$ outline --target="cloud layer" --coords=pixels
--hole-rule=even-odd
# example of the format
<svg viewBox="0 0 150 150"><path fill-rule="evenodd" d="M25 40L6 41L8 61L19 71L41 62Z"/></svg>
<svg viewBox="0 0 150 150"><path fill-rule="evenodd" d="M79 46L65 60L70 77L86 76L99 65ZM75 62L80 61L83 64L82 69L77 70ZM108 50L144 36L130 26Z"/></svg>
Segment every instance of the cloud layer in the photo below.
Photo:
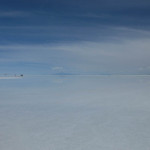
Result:
<svg viewBox="0 0 150 150"><path fill-rule="evenodd" d="M99 1L96 0L92 1L71 1L67 0L61 1L60 0L54 1L38 0L26 1L22 0L11 1L2 1L0 16L0 30L1 34L0 39L0 52L1 72L19 72L44 74L55 72L52 68L63 68L63 71L56 71L57 73L80 74L150 74L149 68L150 64L149 58L150 54L149 52L150 30L149 12L150 2L146 1L128 1L118 0L112 1L108 0L104 1L103 0Z"/></svg>
<svg viewBox="0 0 150 150"><path fill-rule="evenodd" d="M47 44L14 45L4 45L0 46L2 57L0 61L3 65L5 63L8 64L16 64L20 67L24 67L27 62L29 66L35 66L34 70L39 70L39 73L57 73L94 74L150 74L150 60L149 62L150 53L149 49L150 45L149 32L133 30L125 28L127 29L123 29L122 33L126 32L129 36L117 36L119 37L114 36L110 41L108 37L108 39L103 41L98 40L96 41L77 41L67 43L67 42L63 43ZM131 38L133 31L136 36ZM42 63L45 67L41 68ZM119 33L121 34L120 28Z"/></svg>

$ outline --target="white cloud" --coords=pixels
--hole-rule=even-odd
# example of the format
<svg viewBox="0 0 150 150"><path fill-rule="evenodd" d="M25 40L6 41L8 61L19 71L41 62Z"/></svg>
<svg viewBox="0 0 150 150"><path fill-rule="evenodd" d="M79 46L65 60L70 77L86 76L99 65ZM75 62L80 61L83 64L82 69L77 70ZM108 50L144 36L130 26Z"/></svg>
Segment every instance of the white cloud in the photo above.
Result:
<svg viewBox="0 0 150 150"><path fill-rule="evenodd" d="M63 73L64 72L64 68L62 67L55 66L57 67L52 67L52 72L55 73Z"/></svg>
<svg viewBox="0 0 150 150"><path fill-rule="evenodd" d="M24 17L32 15L30 14L32 13L21 11L0 11L0 17Z"/></svg>
<svg viewBox="0 0 150 150"><path fill-rule="evenodd" d="M70 70L65 70L66 72L70 71L80 73L96 73L129 74L139 74L149 73L150 59L150 53L149 49L150 45L150 37L144 37L146 38L141 37L141 38L134 39L126 38L122 38L118 41L91 42L87 41L83 42L76 42L61 44L51 45L47 44L43 45L6 45L8 46L0 45L0 49L10 51L14 51L10 54L6 52L6 56L0 59L1 62L18 62L22 61L25 62L32 62L45 63L49 64L53 72L64 72L64 68ZM138 69L143 67L145 69Z"/></svg>

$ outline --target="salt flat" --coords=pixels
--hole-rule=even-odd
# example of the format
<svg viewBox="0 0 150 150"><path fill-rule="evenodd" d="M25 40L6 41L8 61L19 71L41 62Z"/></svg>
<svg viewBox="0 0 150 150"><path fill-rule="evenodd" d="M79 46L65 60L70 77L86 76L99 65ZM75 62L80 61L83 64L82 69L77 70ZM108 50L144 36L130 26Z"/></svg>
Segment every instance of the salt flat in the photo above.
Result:
<svg viewBox="0 0 150 150"><path fill-rule="evenodd" d="M18 79L22 77L20 77L0 77L0 79Z"/></svg>
<svg viewBox="0 0 150 150"><path fill-rule="evenodd" d="M25 77L21 80L0 80L0 149L5 150L82 150L149 150L150 146L150 77L148 76L45 76L35 77Z"/></svg>

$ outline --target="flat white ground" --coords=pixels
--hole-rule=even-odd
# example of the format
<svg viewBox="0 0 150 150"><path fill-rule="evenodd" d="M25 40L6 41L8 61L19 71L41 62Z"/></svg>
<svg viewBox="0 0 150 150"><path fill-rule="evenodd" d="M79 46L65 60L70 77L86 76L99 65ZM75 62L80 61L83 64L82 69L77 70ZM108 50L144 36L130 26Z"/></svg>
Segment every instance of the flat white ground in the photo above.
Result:
<svg viewBox="0 0 150 150"><path fill-rule="evenodd" d="M22 77L0 77L0 79L17 79Z"/></svg>
<svg viewBox="0 0 150 150"><path fill-rule="evenodd" d="M92 76L72 77L56 77L32 77L24 78L21 80L0 80L0 149L3 150L149 150L150 148L150 77L125 76L123 77L102 76L96 77Z"/></svg>

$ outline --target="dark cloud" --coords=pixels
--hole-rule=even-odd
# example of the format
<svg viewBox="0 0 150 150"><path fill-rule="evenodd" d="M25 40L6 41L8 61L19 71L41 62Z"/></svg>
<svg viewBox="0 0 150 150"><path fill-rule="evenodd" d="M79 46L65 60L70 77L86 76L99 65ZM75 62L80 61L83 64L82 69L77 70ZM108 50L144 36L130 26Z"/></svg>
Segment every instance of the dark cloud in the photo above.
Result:
<svg viewBox="0 0 150 150"><path fill-rule="evenodd" d="M117 10L128 9L132 9L149 8L150 6L150 1L144 0L143 1L139 0L112 0L77 0L79 1L73 0L51 0L11 0L4 0L6 1L1 1L1 5L0 7L3 9L19 9L34 10L43 9L43 10L59 12L64 11L64 12L69 11L108 11Z"/></svg>
<svg viewBox="0 0 150 150"><path fill-rule="evenodd" d="M113 26L111 25L131 26L140 27L144 26L148 27L150 23L149 19L150 15L150 1L144 0L145 1L133 0L129 1L121 0L83 0L77 0L79 1L71 0L42 0L13 0L15 1L10 0L1 1L0 10L1 8L0 17L0 25L38 25L49 25L53 24L62 26L63 25L67 26L72 24L77 26L84 25L89 26L87 25L99 24L108 25ZM14 18L15 16L20 18Z"/></svg>

